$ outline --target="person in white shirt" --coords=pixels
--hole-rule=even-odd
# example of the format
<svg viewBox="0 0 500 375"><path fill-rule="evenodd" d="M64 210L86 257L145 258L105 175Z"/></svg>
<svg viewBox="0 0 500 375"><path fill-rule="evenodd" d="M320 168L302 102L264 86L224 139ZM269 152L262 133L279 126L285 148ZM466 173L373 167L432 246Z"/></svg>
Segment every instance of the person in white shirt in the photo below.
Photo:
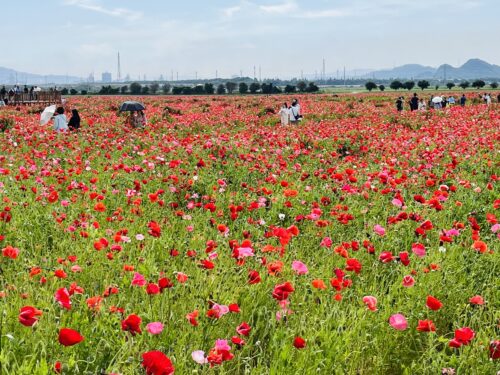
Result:
<svg viewBox="0 0 500 375"><path fill-rule="evenodd" d="M490 106L492 102L491 97L489 94L486 94L485 97L485 101L488 106Z"/></svg>
<svg viewBox="0 0 500 375"><path fill-rule="evenodd" d="M425 99L420 99L418 103L418 110L421 111L426 111L427 107L426 109L426 104L424 100Z"/></svg>
<svg viewBox="0 0 500 375"><path fill-rule="evenodd" d="M290 110L287 104L286 101L280 109L278 113L280 115L281 123L282 126L286 126L289 125L290 115Z"/></svg>
<svg viewBox="0 0 500 375"><path fill-rule="evenodd" d="M68 130L67 119L64 113L64 108L59 106L56 110L56 114L54 118L54 121L53 130L58 131L66 131Z"/></svg>

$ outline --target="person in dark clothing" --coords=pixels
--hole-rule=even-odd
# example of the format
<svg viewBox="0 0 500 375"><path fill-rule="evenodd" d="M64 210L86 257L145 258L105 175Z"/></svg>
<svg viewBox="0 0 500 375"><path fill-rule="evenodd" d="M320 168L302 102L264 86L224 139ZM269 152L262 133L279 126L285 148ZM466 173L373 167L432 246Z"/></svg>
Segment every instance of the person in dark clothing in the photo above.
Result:
<svg viewBox="0 0 500 375"><path fill-rule="evenodd" d="M403 99L402 97L398 97L397 101L396 102L396 107L398 112L401 112L403 109Z"/></svg>
<svg viewBox="0 0 500 375"><path fill-rule="evenodd" d="M69 121L68 126L71 131L75 131L79 129L81 120L78 111L75 109L73 109L72 112L72 116Z"/></svg>
<svg viewBox="0 0 500 375"><path fill-rule="evenodd" d="M467 99L465 95L464 93L460 99L460 104L463 108L465 106Z"/></svg>
<svg viewBox="0 0 500 375"><path fill-rule="evenodd" d="M418 110L418 106L419 100L417 93L414 93L414 94L410 101L410 107L411 111L415 111Z"/></svg>
<svg viewBox="0 0 500 375"><path fill-rule="evenodd" d="M2 86L2 88L0 90L0 99L4 99L6 97L7 91L5 87L6 86Z"/></svg>
<svg viewBox="0 0 500 375"><path fill-rule="evenodd" d="M500 103L500 92L497 97L497 102Z"/></svg>

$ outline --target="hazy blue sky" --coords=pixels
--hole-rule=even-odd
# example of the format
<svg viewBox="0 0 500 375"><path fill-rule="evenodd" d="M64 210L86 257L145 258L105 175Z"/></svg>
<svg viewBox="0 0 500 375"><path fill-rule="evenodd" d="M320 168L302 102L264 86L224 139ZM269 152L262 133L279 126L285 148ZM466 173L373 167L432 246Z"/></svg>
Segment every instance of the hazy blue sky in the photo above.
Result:
<svg viewBox="0 0 500 375"><path fill-rule="evenodd" d="M262 77L299 76L301 71L309 73L321 70L322 58L326 58L326 70L333 73L345 65L348 70L363 68L389 68L407 63L418 63L435 66L445 62L455 65L462 64L469 58L481 58L500 65L500 50L498 43L500 32L500 0L494 0L192 0L179 1L167 0L18 0L2 2L0 66L41 74L64 74L87 76L93 70L98 78L106 69L116 76L116 53L120 51L123 77L127 72L134 78L145 73L149 79L163 74L169 79L172 70L182 77L213 77L217 68L219 76L244 75L253 76L253 66L262 67Z"/></svg>

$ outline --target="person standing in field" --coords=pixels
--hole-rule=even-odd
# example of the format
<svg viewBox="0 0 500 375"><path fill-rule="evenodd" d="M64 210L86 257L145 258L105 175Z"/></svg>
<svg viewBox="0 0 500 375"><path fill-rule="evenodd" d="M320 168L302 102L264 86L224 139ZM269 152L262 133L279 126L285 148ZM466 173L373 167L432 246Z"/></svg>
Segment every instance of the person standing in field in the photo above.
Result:
<svg viewBox="0 0 500 375"><path fill-rule="evenodd" d="M500 103L500 92L497 96L497 103Z"/></svg>
<svg viewBox="0 0 500 375"><path fill-rule="evenodd" d="M289 125L290 117L290 110L288 107L287 103L285 102L280 109L278 113L280 116L281 124L282 126L286 126Z"/></svg>
<svg viewBox="0 0 500 375"><path fill-rule="evenodd" d="M413 97L410 100L410 107L411 111L415 111L418 110L419 104L419 99L417 93L414 93Z"/></svg>
<svg viewBox="0 0 500 375"><path fill-rule="evenodd" d="M460 103L461 107L465 107L465 106L467 99L464 93L460 99Z"/></svg>
<svg viewBox="0 0 500 375"><path fill-rule="evenodd" d="M56 131L66 131L68 130L67 119L64 113L64 108L59 106L56 110L56 114L54 118L54 122L53 129Z"/></svg>
<svg viewBox="0 0 500 375"><path fill-rule="evenodd" d="M485 101L488 107L489 106L490 106L492 102L490 94L486 94L485 97Z"/></svg>
<svg viewBox="0 0 500 375"><path fill-rule="evenodd" d="M292 104L289 110L290 112L290 124L294 125L298 124L302 116L301 117L300 110L300 106L297 99L292 100Z"/></svg>
<svg viewBox="0 0 500 375"><path fill-rule="evenodd" d="M403 110L403 97L398 97L398 99L396 101L396 108L398 112L402 112Z"/></svg>
<svg viewBox="0 0 500 375"><path fill-rule="evenodd" d="M426 104L424 99L420 99L418 103L418 110L421 111L426 111L427 107L426 109Z"/></svg>

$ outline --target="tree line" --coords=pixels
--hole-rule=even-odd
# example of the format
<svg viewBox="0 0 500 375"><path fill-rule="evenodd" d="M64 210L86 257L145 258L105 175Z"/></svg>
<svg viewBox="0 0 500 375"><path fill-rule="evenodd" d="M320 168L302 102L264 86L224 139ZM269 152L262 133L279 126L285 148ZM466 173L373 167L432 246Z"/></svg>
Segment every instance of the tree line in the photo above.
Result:
<svg viewBox="0 0 500 375"><path fill-rule="evenodd" d="M409 91L413 89L416 86L422 90L428 89L431 85L427 80L421 80L416 83L413 81L409 81L403 82L396 80L391 82L389 87L393 90L405 89ZM486 82L482 80L476 80L471 83L467 81L463 81L457 85L464 90L470 87L480 89L486 86ZM365 88L370 92L378 88L380 91L384 91L387 88L382 84L378 85L371 81L365 83ZM450 90L457 86L454 82L447 82L446 87ZM488 85L493 89L498 88L498 83L493 82ZM440 86L436 84L435 89L437 90Z"/></svg>
<svg viewBox="0 0 500 375"><path fill-rule="evenodd" d="M146 85L134 82L129 85L124 85L120 87L116 87L109 85L101 87L97 94L102 95L151 95L162 94L166 95L170 94L175 95L216 95L232 94L236 92L240 94L269 94L292 93L313 93L319 91L319 87L313 82L299 81L296 85L288 84L282 88L272 82L253 82L249 84L245 82L236 83L236 82L229 81L224 84L215 85L211 83L207 83L194 86L173 86L168 83L161 84L155 83ZM64 95L75 95L80 94L84 95L88 94L87 90L82 90L79 92L75 89L62 88L61 93Z"/></svg>

